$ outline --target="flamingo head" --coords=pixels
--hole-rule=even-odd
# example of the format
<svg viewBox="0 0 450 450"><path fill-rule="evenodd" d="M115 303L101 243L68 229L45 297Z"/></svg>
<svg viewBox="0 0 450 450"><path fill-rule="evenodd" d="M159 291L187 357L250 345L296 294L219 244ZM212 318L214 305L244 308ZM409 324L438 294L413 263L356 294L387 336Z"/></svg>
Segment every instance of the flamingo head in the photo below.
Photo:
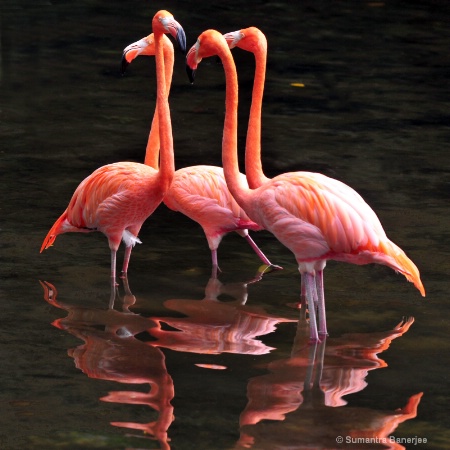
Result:
<svg viewBox="0 0 450 450"><path fill-rule="evenodd" d="M224 37L227 42L230 49L237 47L250 52L255 53L259 51L267 51L267 41L265 36L258 28L254 27L248 27L250 28L243 29L236 31L224 34Z"/></svg>
<svg viewBox="0 0 450 450"><path fill-rule="evenodd" d="M148 56L154 56L156 52L155 42L153 33L152 33L146 37L139 40L129 45L123 50L121 66L121 71L122 75L125 73L126 69L131 62L137 57L141 55ZM169 51L173 53L173 46L169 38L165 35L163 35L163 49L164 53L169 52Z"/></svg>
<svg viewBox="0 0 450 450"><path fill-rule="evenodd" d="M211 56L220 55L224 51L229 51L227 43L222 34L215 30L210 29L205 31L198 37L197 41L188 52L186 58L186 69L191 83L193 83L195 76L195 72L202 59Z"/></svg>
<svg viewBox="0 0 450 450"><path fill-rule="evenodd" d="M183 54L187 53L186 52L186 36L184 30L180 24L174 18L172 14L165 10L159 10L155 15L152 21L152 28L154 33L169 34L175 39L179 47Z"/></svg>
<svg viewBox="0 0 450 450"><path fill-rule="evenodd" d="M129 45L123 50L121 68L122 75L126 70L127 66L139 55L155 56L155 49L154 36L152 32L151 34Z"/></svg>

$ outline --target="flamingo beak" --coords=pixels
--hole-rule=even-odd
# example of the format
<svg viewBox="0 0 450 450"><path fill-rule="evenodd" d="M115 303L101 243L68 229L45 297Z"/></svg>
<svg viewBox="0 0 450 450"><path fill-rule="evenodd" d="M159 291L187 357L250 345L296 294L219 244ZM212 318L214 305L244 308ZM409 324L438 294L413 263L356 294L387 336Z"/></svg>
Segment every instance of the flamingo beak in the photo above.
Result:
<svg viewBox="0 0 450 450"><path fill-rule="evenodd" d="M143 38L127 46L123 51L121 63L121 74L124 75L126 69L131 62L138 56L143 53L149 45L147 38Z"/></svg>
<svg viewBox="0 0 450 450"><path fill-rule="evenodd" d="M199 45L199 41L197 41L191 48L188 52L186 58L186 71L190 81L192 83L194 82L196 70L199 62L202 60L197 57Z"/></svg>
<svg viewBox="0 0 450 450"><path fill-rule="evenodd" d="M195 69L191 69L187 64L186 66L186 70L190 83L192 84L194 83L196 70Z"/></svg>
<svg viewBox="0 0 450 450"><path fill-rule="evenodd" d="M173 18L163 20L163 24L168 31L176 41L180 50L184 54L186 54L186 36L183 27Z"/></svg>
<svg viewBox="0 0 450 450"><path fill-rule="evenodd" d="M126 56L125 54L122 55L121 66L121 70L120 68L121 75L124 75L128 66L130 63L127 61Z"/></svg>

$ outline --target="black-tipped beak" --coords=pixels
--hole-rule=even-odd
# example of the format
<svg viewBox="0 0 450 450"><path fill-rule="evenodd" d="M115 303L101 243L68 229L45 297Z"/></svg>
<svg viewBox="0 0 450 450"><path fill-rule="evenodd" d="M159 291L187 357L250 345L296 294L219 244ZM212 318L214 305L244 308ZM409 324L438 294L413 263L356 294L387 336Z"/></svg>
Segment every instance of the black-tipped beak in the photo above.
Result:
<svg viewBox="0 0 450 450"><path fill-rule="evenodd" d="M191 68L187 63L186 68L186 70L189 80L191 84L194 83L195 75L196 71L195 69L191 69Z"/></svg>
<svg viewBox="0 0 450 450"><path fill-rule="evenodd" d="M130 63L127 61L126 57L126 53L124 52L122 56L121 65L121 75L123 76L125 73L127 68Z"/></svg>
<svg viewBox="0 0 450 450"><path fill-rule="evenodd" d="M177 31L176 37L175 38L177 43L180 50L183 54L184 56L186 53L186 36L183 28L180 26Z"/></svg>
<svg viewBox="0 0 450 450"><path fill-rule="evenodd" d="M184 56L186 53L186 36L183 28L179 22L172 18L170 21L164 23L166 29L170 34L176 41L178 47Z"/></svg>

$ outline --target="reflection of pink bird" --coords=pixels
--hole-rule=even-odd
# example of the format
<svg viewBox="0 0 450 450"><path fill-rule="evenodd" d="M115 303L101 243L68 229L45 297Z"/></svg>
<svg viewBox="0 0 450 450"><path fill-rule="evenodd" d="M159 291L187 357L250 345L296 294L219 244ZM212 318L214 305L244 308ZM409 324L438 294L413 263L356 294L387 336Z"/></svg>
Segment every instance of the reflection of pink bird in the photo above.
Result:
<svg viewBox="0 0 450 450"><path fill-rule="evenodd" d="M175 394L173 381L167 370L164 353L158 349L139 340L135 336L159 325L150 318L145 318L128 310L129 304L123 305L124 313L111 309L97 309L76 306L60 301L55 287L47 282L40 282L44 290L44 299L53 306L67 311L67 316L56 320L52 323L55 327L65 331L82 340L83 344L68 350L69 357L73 357L76 367L90 378L95 379L112 381L129 385L148 384L150 389L148 392L129 390L111 392L99 400L131 405L139 405L142 413L142 406L148 406L157 412L156 420L146 423L138 423L129 421L111 422L111 425L144 431L145 435L159 440L161 450L170 450L168 431L174 419L172 401ZM135 299L131 293L126 279L123 279L127 303L134 303Z"/></svg>
<svg viewBox="0 0 450 450"><path fill-rule="evenodd" d="M173 145L169 106L165 86L163 51L161 41L164 33L171 33L181 44L185 46L185 35L181 26L168 11L159 11L154 17L152 24L157 48L156 62L157 80L157 103L159 118L159 136L161 140L161 170L156 170L148 165L131 162L121 162L100 167L89 176L78 186L66 210L55 223L44 240L40 252L52 245L58 235L67 232L85 232L100 231L107 236L111 253L111 271L112 283L115 284L116 272L116 253L122 239L126 247L122 272L126 274L132 248L139 240L137 236L143 223L153 212L160 203L172 180L174 171Z"/></svg>
<svg viewBox="0 0 450 450"><path fill-rule="evenodd" d="M210 278L205 289L205 296L202 300L178 299L171 299L164 302L165 307L183 315L185 317L151 317L154 321L168 325L171 330L167 330L161 325L148 331L157 340L150 343L154 346L168 348L172 350L205 354L233 353L237 354L260 355L269 353L274 348L268 346L257 338L274 332L279 323L297 322L295 320L269 314L262 307L246 306L248 284L258 282L263 274L257 274L256 278L244 283L224 285L216 278ZM223 294L234 297L234 301L221 301L218 297Z"/></svg>
<svg viewBox="0 0 450 450"><path fill-rule="evenodd" d="M346 334L336 339L326 339L313 345L307 345L301 321L289 357L271 361L267 366L267 373L250 379L247 388L248 402L239 419L241 435L236 449L249 448L267 449L280 448L340 448L335 446L337 435L350 436L360 443L369 438L394 450L404 450L403 446L389 442L389 437L402 422L415 418L422 393L411 396L403 408L390 411L348 405L344 397L361 391L367 387L366 377L369 371L388 366L378 355L388 349L392 341L406 333L414 321L412 317L403 320L392 330L380 332Z"/></svg>
<svg viewBox="0 0 450 450"><path fill-rule="evenodd" d="M271 266L270 262L248 234L248 228L255 231L263 229L251 220L233 198L226 184L222 168L208 165L199 165L176 170L172 183L163 201L172 210L181 212L201 225L206 236L212 257L213 275L216 276L218 268L217 250L223 237L228 233L234 231L244 237L264 264ZM150 55L154 54L152 38L149 36L125 47L122 59L129 63L139 55ZM159 143L153 132L155 125L154 118L147 146L146 161L157 167L159 148ZM170 90L172 72L168 76L166 70L166 90ZM241 182L246 183L245 175L240 174ZM173 56L169 59L166 65L173 64Z"/></svg>
<svg viewBox="0 0 450 450"><path fill-rule="evenodd" d="M303 172L286 173L275 177L253 191L240 181L237 154L237 119L238 89L236 68L225 38L215 30L208 30L202 34L187 54L187 65L194 70L203 57L217 55L222 59L226 77L226 109L223 140L223 162L225 177L230 191L252 220L274 234L278 240L294 253L301 273L304 279L310 319L310 340L315 341L327 333L323 289L316 289L315 273L323 270L328 259L358 264L378 263L388 266L401 273L425 295L418 269L399 247L388 239L377 216L357 192L341 182L317 173ZM315 300L317 300L319 328L316 322Z"/></svg>

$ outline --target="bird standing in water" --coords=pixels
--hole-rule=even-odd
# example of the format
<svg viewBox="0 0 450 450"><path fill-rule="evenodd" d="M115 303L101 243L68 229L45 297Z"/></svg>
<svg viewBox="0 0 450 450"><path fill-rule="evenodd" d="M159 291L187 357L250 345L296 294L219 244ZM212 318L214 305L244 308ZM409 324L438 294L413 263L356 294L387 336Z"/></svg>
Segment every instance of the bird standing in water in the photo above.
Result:
<svg viewBox="0 0 450 450"><path fill-rule="evenodd" d="M278 175L256 189L250 189L246 183L242 183L239 174L237 147L238 82L235 64L226 40L220 33L214 30L208 30L200 35L196 43L187 53L187 65L193 81L194 72L202 58L218 55L222 62L226 79L225 121L222 143L222 160L226 181L231 193L250 218L275 235L277 239L294 253L298 264L299 271L304 278L310 323L310 340L316 342L327 335L324 294L316 290L315 273L324 269L327 260L331 259L360 265L374 263L386 265L401 273L414 284L424 297L425 293L417 267L398 246L388 239L377 216L357 192L340 181L313 172L295 172ZM316 319L316 307L318 315L318 325Z"/></svg>
<svg viewBox="0 0 450 450"><path fill-rule="evenodd" d="M223 237L230 232L234 231L246 239L249 244L264 264L277 269L281 268L272 264L249 235L248 230L262 230L260 226L250 220L243 210L233 198L226 184L222 168L208 165L198 165L179 169L175 172L173 181L164 198L163 202L171 209L182 213L200 224L205 234L211 252L212 266L212 276L216 278L219 268L218 263L217 250ZM150 35L129 45L124 50L122 60L122 71L134 59L140 55L154 55L154 42ZM146 159L157 169L159 149L159 141L153 132L156 117L155 115L149 136L146 153ZM168 64L173 66L173 50L171 55L168 49L166 57L166 91L170 90L172 75L167 69ZM243 183L247 182L244 174L240 174Z"/></svg>
<svg viewBox="0 0 450 450"><path fill-rule="evenodd" d="M162 39L164 34L169 33L175 38L181 47L185 49L186 41L184 30L169 12L161 10L154 17L152 21L153 32L155 37L156 53L157 103L159 136L161 151L161 166L158 171L148 165L132 162L120 162L103 166L96 170L79 184L73 195L68 207L51 228L43 242L41 252L51 246L58 235L67 232L85 232L100 231L107 237L111 253L111 266L112 300L116 282L116 254L122 239L126 247L122 271L123 276L126 276L132 247L140 242L137 236L143 223L154 211L161 202L173 179L174 165L173 142L168 97L165 84L163 49Z"/></svg>

